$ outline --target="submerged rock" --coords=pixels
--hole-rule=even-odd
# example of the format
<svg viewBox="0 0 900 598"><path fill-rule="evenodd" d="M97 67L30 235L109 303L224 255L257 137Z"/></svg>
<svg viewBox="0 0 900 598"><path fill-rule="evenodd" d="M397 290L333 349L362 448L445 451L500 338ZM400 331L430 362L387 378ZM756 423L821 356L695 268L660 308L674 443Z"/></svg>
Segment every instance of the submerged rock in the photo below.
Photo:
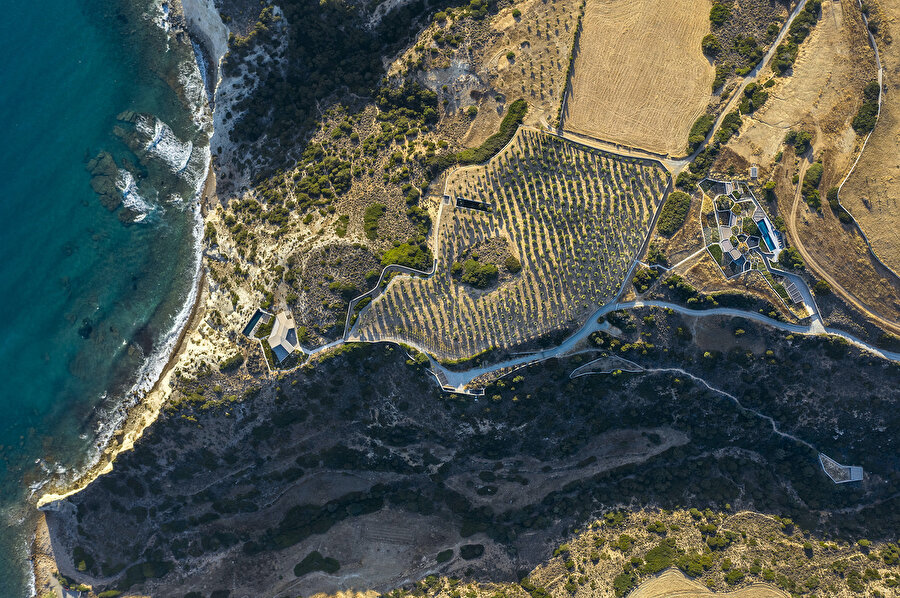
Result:
<svg viewBox="0 0 900 598"><path fill-rule="evenodd" d="M114 211L122 204L122 195L117 186L118 168L113 157L109 152L103 151L88 162L87 169L91 175L91 187L98 196L102 204L110 211Z"/></svg>

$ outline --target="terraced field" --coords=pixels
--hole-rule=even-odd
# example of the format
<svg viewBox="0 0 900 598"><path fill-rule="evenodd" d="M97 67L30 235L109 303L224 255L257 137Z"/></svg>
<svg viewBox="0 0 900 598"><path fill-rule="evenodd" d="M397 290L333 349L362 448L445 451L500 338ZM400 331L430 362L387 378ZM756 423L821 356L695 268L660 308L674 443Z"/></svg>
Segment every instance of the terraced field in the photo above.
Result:
<svg viewBox="0 0 900 598"><path fill-rule="evenodd" d="M398 278L361 315L356 337L366 340L390 339L414 341L442 359L467 357L490 348L510 348L577 322L616 295L647 235L653 215L665 195L670 180L665 170L656 163L622 158L567 142L537 131L521 129L510 144L486 165L459 169L449 176L445 192L456 199L444 208L439 230L438 269L433 278ZM465 273L460 276L461 264L474 262L484 279L469 285ZM475 201L490 206L490 211L461 207Z"/></svg>

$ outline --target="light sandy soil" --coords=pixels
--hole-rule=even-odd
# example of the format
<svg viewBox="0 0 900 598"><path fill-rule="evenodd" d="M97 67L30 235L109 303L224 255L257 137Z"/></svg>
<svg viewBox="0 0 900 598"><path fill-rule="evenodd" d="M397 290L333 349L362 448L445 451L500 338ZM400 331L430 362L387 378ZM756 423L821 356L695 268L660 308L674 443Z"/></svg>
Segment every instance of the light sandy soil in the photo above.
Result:
<svg viewBox="0 0 900 598"><path fill-rule="evenodd" d="M868 44L864 27L854 0L838 2L831 1L822 3L822 16L801 48L791 76L774 78L775 86L769 88L770 98L756 113L744 117L745 123L739 135L733 138L728 147L749 163L759 165L764 175L772 170L776 153L783 149L784 136L789 129L801 127L817 134L816 149L825 153L829 170L841 176L849 169L861 141L850 126L861 101L861 89L876 76L874 54ZM770 69L760 80L765 83L773 74Z"/></svg>
<svg viewBox="0 0 900 598"><path fill-rule="evenodd" d="M740 589L732 592L716 593L697 582L688 579L676 569L669 569L657 577L640 585L633 593L629 594L629 598L704 598L708 597L725 598L781 598L789 595L770 586L758 583Z"/></svg>
<svg viewBox="0 0 900 598"><path fill-rule="evenodd" d="M894 33L900 33L900 2L888 0L878 3L884 17L881 22L882 35L878 42L884 73L884 91L881 115L856 168L841 190L840 199L843 206L849 210L867 236L876 255L895 272L900 273L900 196L900 153L897 148L900 137L900 94L897 90L900 83L900 47L897 36L893 38L893 43L886 43Z"/></svg>
<svg viewBox="0 0 900 598"><path fill-rule="evenodd" d="M822 276L816 268L822 269L861 302L884 318L896 320L900 315L900 286L869 254L864 240L853 227L842 225L824 200L828 189L839 185L858 154L862 141L850 126L861 102L862 88L877 76L873 52L869 46L859 10L854 0L822 3L822 16L801 49L792 75L786 78L776 77L767 103L752 116L746 116L739 136L734 137L715 166L721 171L727 163L760 165L760 182L772 175L777 184L779 215L790 221L796 187L790 180L798 170L798 161L789 147L780 163L774 163L774 154L784 149L783 141L786 130L802 128L814 133L813 156L822 160L825 170L820 188L823 199L821 211L813 211L801 200L796 212L796 222L789 223L791 243L797 244L798 237L815 263L810 266L817 278ZM896 220L892 226L890 216L853 208L852 199L858 185L874 180L872 173L888 173L897 168L895 133L891 137L891 157L886 142L883 155L874 160L871 141L853 175L841 192L841 201L864 218L876 219L885 230L896 237ZM881 202L889 202L890 192L879 194ZM899 185L894 192L895 199L900 191ZM895 164L887 169L881 164Z"/></svg>
<svg viewBox="0 0 900 598"><path fill-rule="evenodd" d="M685 152L689 128L708 105L715 68L701 53L701 40L709 31L710 2L706 0L676 0L670 3L659 0L594 0L587 4L579 46L563 120L564 128L603 139L656 152L680 155Z"/></svg>
<svg viewBox="0 0 900 598"><path fill-rule="evenodd" d="M809 271L817 278L831 277L829 283L834 287L836 282L840 287L834 290L874 321L880 319L879 326L895 331L900 320L900 286L895 277L876 261L869 252L862 236L852 226L843 226L831 212L827 204L823 204L821 213L811 210L803 200L795 196L797 189L790 179L793 173L803 171L794 165L795 159L791 155L789 165L776 170L777 191L779 200L779 211L788 223L788 235L790 242L800 250Z"/></svg>

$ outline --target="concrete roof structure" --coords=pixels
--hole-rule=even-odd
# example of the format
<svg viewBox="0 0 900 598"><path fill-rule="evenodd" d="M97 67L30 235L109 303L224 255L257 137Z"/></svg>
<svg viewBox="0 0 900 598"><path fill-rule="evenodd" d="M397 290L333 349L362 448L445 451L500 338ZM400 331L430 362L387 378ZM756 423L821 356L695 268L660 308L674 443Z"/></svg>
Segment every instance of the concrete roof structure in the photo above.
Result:
<svg viewBox="0 0 900 598"><path fill-rule="evenodd" d="M848 466L840 464L823 453L819 453L819 459L823 470L835 484L862 481L864 474L863 468L859 466Z"/></svg>
<svg viewBox="0 0 900 598"><path fill-rule="evenodd" d="M298 340L296 328L294 321L291 314L287 312L280 312L275 317L275 321L267 342L275 355L279 363L283 361L297 348Z"/></svg>

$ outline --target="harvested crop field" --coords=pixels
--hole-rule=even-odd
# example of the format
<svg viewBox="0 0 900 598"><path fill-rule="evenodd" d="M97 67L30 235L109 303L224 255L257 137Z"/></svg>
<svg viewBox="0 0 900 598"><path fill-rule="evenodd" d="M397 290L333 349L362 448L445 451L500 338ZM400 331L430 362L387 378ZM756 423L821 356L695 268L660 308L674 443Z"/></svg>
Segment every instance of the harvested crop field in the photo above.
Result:
<svg viewBox="0 0 900 598"><path fill-rule="evenodd" d="M659 576L640 585L633 593L629 594L629 598L786 598L788 594L765 584L758 583L730 592L715 593L698 582L690 580L677 570L671 569L666 571Z"/></svg>
<svg viewBox="0 0 900 598"><path fill-rule="evenodd" d="M709 31L709 14L711 3L707 0L591 0L587 4L563 118L563 128L609 141L665 154L680 155L685 152L689 128L707 106L715 73L714 67L701 52L701 40Z"/></svg>
<svg viewBox="0 0 900 598"><path fill-rule="evenodd" d="M444 205L437 233L439 242L437 273L429 279L403 277L396 280L360 314L357 338L373 341L390 339L416 343L441 359L465 358L491 348L510 348L583 322L588 314L615 297L646 238L651 221L670 184L668 173L655 162L624 158L570 143L534 130L520 129L510 144L485 166L464 167L449 174L446 192L456 197L456 202ZM482 248L490 244L509 246L508 253L514 260L512 269L505 260L495 263Z"/></svg>
<svg viewBox="0 0 900 598"><path fill-rule="evenodd" d="M884 17L881 21L881 35L878 42L884 74L885 89L880 117L856 168L841 190L840 197L841 204L851 213L868 238L874 252L884 263L896 273L900 273L900 183L900 154L897 150L897 140L900 135L900 94L896 91L900 85L900 47L894 34L900 35L900 2L884 2L879 4ZM893 36L894 43L886 43Z"/></svg>

